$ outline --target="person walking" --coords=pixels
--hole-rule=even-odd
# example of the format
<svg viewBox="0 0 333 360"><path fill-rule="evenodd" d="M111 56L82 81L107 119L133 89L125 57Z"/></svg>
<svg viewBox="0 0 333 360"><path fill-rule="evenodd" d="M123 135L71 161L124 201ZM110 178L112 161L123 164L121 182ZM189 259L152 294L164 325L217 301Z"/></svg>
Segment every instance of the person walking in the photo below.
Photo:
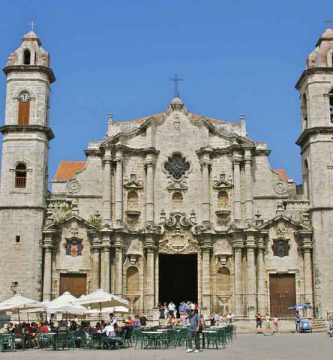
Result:
<svg viewBox="0 0 333 360"><path fill-rule="evenodd" d="M260 313L259 312L256 316L256 332L258 333L262 333L262 317Z"/></svg>
<svg viewBox="0 0 333 360"><path fill-rule="evenodd" d="M189 313L190 332L189 331L188 338L188 347L187 352L193 352L198 353L200 350L200 337L199 333L200 325L200 319L198 313L197 313L193 310L192 309ZM193 350L193 340L194 338L195 346L195 350Z"/></svg>
<svg viewBox="0 0 333 360"><path fill-rule="evenodd" d="M279 331L279 320L277 316L274 316L273 320L274 332L274 333L278 333Z"/></svg>

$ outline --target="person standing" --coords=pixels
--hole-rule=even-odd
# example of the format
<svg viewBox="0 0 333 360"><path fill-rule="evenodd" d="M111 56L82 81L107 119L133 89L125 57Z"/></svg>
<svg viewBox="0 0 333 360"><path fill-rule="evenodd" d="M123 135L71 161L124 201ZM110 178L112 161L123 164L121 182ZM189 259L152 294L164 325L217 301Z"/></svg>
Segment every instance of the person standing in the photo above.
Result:
<svg viewBox="0 0 333 360"><path fill-rule="evenodd" d="M189 314L190 331L188 337L188 342L189 348L185 351L189 352L193 352L193 338L195 342L195 348L194 352L197 353L200 351L200 334L199 336L200 320L199 315L193 310L191 310Z"/></svg>
<svg viewBox="0 0 333 360"><path fill-rule="evenodd" d="M171 316L174 317L174 313L176 308L175 303L174 305L173 301L170 301L169 305L168 303L168 307L169 315L173 315Z"/></svg>
<svg viewBox="0 0 333 360"><path fill-rule="evenodd" d="M301 315L300 315L299 311L296 311L295 318L296 332L300 332L301 319Z"/></svg>
<svg viewBox="0 0 333 360"><path fill-rule="evenodd" d="M262 333L262 317L260 313L259 312L256 316L256 329L257 333Z"/></svg>
<svg viewBox="0 0 333 360"><path fill-rule="evenodd" d="M279 332L279 320L277 316L274 316L273 320L274 332L277 333Z"/></svg>

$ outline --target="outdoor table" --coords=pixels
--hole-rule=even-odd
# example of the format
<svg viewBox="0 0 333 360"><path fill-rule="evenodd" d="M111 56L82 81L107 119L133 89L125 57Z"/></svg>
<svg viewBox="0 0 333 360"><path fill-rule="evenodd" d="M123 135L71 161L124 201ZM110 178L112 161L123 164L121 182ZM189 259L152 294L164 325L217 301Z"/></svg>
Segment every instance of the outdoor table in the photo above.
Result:
<svg viewBox="0 0 333 360"><path fill-rule="evenodd" d="M160 337L162 333L163 332L157 331L143 331L142 334L147 336L148 340L147 343L144 348L146 349L151 348L157 348L157 341Z"/></svg>
<svg viewBox="0 0 333 360"><path fill-rule="evenodd" d="M206 338L208 334L217 334L217 330L203 330L202 333L202 348L204 349L206 345Z"/></svg>

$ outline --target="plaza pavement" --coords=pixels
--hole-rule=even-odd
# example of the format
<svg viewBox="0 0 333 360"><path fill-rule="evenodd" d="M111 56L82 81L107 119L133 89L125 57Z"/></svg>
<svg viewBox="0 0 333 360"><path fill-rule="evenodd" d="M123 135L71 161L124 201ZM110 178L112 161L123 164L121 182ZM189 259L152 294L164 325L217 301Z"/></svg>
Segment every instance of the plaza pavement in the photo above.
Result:
<svg viewBox="0 0 333 360"><path fill-rule="evenodd" d="M193 358L200 359L260 360L316 360L329 360L333 359L333 338L329 338L325 333L315 333L311 334L279 334L268 336L252 334L250 335L242 334L232 343L228 345L226 350L221 349L217 350L213 349L205 350L199 353L186 353L185 349L157 350L128 349L112 350L68 350L55 352L50 350L33 350L19 351L12 353L0 353L0 360L39 360L37 359L46 360L50 359L55 360L145 360L184 360Z"/></svg>

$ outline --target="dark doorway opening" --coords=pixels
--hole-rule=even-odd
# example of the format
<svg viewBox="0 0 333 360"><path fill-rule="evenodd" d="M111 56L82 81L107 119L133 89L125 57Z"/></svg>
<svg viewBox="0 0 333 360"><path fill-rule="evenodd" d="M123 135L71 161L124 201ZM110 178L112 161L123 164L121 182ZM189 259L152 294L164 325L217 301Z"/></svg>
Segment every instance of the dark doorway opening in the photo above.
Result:
<svg viewBox="0 0 333 360"><path fill-rule="evenodd" d="M178 306L183 301L191 301L197 304L198 298L197 264L197 254L181 255L169 255L159 254L159 302L162 303L167 302L168 304L171 300Z"/></svg>

